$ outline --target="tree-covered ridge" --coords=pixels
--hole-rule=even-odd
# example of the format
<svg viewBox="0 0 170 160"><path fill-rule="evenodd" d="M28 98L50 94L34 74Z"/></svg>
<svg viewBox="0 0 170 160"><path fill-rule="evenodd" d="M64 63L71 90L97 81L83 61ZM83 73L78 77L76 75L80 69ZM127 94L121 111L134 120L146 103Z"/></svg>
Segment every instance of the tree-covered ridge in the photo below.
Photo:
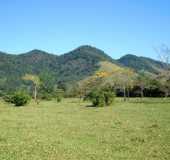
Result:
<svg viewBox="0 0 170 160"><path fill-rule="evenodd" d="M46 72L54 77L53 83L62 85L71 85L74 83L84 79L92 75L101 68L100 63L104 61L111 63L115 66L111 68L115 68L117 66L124 66L129 67L137 71L144 70L153 73L157 73L161 70L164 69L164 65L160 62L147 58L134 56L132 55L128 55L123 57L118 60L114 60L103 51L94 47L86 45L87 46L81 46L72 51L62 55L58 56L54 54L50 54L46 52L36 49L26 53L17 55L9 54L0 52L0 90L11 90L21 86L25 83L22 78L25 74L29 74L40 75Z"/></svg>
<svg viewBox="0 0 170 160"><path fill-rule="evenodd" d="M101 50L98 49L90 46L82 46L70 52L60 56L59 57L58 61L59 65L59 73L58 77L60 81L75 81L83 79L90 75L91 75L99 68L98 63L101 61L113 61L111 57L110 57Z"/></svg>
<svg viewBox="0 0 170 160"><path fill-rule="evenodd" d="M119 59L118 60L119 63L127 67L129 67L139 72L139 71L144 70L151 73L157 73L155 74L161 73L159 72L165 69L165 65L162 62L154 60L153 59L144 57L140 57L133 55L131 55L129 54L124 56Z"/></svg>
<svg viewBox="0 0 170 160"><path fill-rule="evenodd" d="M66 54L59 56L52 54L39 50L33 50L29 52L22 54L18 55L14 55L10 54L0 53L0 73L1 71L0 78L2 83L0 85L2 90L8 88L10 91L12 88L16 88L18 87L23 83L24 83L21 77L28 73L29 74L34 74L38 75L44 72L48 72L52 74L55 79L55 83L70 84L74 82L78 81L88 76L93 74L93 72L95 72L99 66L98 67L98 62L104 60L108 61L112 61L112 58L108 56L102 51L93 47L89 46L82 46Z"/></svg>

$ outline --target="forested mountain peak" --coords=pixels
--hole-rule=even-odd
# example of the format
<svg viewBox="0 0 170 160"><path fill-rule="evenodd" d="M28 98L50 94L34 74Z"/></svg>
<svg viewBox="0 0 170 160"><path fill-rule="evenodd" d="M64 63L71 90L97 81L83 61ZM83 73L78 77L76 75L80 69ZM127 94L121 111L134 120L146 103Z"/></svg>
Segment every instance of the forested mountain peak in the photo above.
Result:
<svg viewBox="0 0 170 160"><path fill-rule="evenodd" d="M96 48L89 45L83 45L75 49L70 52L67 53L63 55L61 55L61 57L75 59L82 58L89 59L89 58L94 60L95 61L101 61L101 60L105 61L106 60L110 61L114 60L103 51L101 50Z"/></svg>
<svg viewBox="0 0 170 160"><path fill-rule="evenodd" d="M165 65L161 62L156 60L154 60L150 58L138 56L130 54L128 54L124 56L119 59L118 60L119 63L127 67L129 67L135 69L137 71L145 70L152 73L156 73L156 74L160 72L160 70L164 69Z"/></svg>
<svg viewBox="0 0 170 160"><path fill-rule="evenodd" d="M65 54L59 56L55 54L51 54L47 52L41 50L35 49L25 53L17 55L13 54L7 54L3 52L0 52L0 79L6 79L0 88L14 88L19 87L22 83L21 77L26 74L34 74L39 75L42 73L47 72L53 76L55 80L55 83L66 84L72 84L85 78L93 74L100 69L100 62L109 62L115 65L108 65L114 67L119 66L123 67L123 66L131 68L137 71L144 70L151 73L157 73L161 70L164 69L164 65L160 62L149 58L135 56L135 55L128 54L117 60L114 60L103 51L89 45L83 45Z"/></svg>
<svg viewBox="0 0 170 160"><path fill-rule="evenodd" d="M25 53L19 54L21 56L25 56L38 55L50 55L57 56L55 55L42 50L36 49L32 49L34 50L31 50Z"/></svg>

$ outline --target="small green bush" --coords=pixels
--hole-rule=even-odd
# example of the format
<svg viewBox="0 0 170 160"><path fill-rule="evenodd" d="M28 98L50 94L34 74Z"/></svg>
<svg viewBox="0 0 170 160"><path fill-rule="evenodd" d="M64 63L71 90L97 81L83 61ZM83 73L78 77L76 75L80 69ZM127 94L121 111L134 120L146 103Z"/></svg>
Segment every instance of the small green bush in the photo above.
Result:
<svg viewBox="0 0 170 160"><path fill-rule="evenodd" d="M104 90L105 103L107 106L111 105L113 103L116 96L115 93L110 90L106 90L105 92Z"/></svg>
<svg viewBox="0 0 170 160"><path fill-rule="evenodd" d="M3 100L8 103L13 103L13 96L14 95L11 94L3 96Z"/></svg>
<svg viewBox="0 0 170 160"><path fill-rule="evenodd" d="M30 97L26 92L22 91L18 91L16 92L15 92L11 98L11 103L15 104L15 106L23 106L27 104L30 100L31 98Z"/></svg>
<svg viewBox="0 0 170 160"><path fill-rule="evenodd" d="M115 97L115 93L113 91L106 89L95 89L91 91L85 98L85 100L90 100L92 102L93 106L100 107L102 107L110 105L113 103Z"/></svg>
<svg viewBox="0 0 170 160"><path fill-rule="evenodd" d="M53 95L47 92L44 92L40 93L40 99L49 101L52 100L53 96Z"/></svg>
<svg viewBox="0 0 170 160"><path fill-rule="evenodd" d="M96 106L100 107L104 107L105 105L105 98L103 92L102 91L97 93L99 94L96 96L96 101L97 99L96 103L97 101Z"/></svg>
<svg viewBox="0 0 170 160"><path fill-rule="evenodd" d="M61 89L57 89L54 93L54 98L56 98L57 102L61 102L63 97L64 97L64 91Z"/></svg>

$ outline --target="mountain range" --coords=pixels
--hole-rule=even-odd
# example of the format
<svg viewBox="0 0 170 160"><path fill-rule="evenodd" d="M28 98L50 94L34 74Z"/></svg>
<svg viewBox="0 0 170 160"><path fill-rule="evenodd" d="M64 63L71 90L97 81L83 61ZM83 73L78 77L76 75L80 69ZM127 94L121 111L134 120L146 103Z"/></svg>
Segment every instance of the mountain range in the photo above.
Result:
<svg viewBox="0 0 170 160"><path fill-rule="evenodd" d="M165 69L165 67L163 63L159 61L154 60L150 58L143 57L139 57L134 55L129 54L124 56L117 60L116 60L109 56L103 51L94 47L88 45L84 45L77 48L65 54L59 56L55 54L51 54L44 51L38 50L37 49L21 54L17 55L4 53L5 52L0 52L0 89L7 87L9 90L21 85L23 80L21 78L25 73L36 74L38 75L44 72L49 73L54 77L56 83L65 84L71 84L78 81L83 79L93 74L100 68L100 62L105 61L109 62L122 67L127 67L131 68L137 72L144 70L148 72L153 74L157 74L161 71Z"/></svg>

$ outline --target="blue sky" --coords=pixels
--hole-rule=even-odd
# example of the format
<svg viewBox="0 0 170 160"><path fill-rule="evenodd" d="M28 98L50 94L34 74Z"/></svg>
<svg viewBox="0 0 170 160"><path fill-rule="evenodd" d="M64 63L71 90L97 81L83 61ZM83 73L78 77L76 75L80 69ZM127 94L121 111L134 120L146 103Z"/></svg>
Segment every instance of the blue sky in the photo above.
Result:
<svg viewBox="0 0 170 160"><path fill-rule="evenodd" d="M34 49L41 49L52 53L61 54L69 51L81 45L88 44L101 49L114 58L118 58L125 54L133 54L155 58L158 58L153 48L159 46L163 43L170 46L170 0L88 0L0 0L0 50L11 53L22 53Z"/></svg>

